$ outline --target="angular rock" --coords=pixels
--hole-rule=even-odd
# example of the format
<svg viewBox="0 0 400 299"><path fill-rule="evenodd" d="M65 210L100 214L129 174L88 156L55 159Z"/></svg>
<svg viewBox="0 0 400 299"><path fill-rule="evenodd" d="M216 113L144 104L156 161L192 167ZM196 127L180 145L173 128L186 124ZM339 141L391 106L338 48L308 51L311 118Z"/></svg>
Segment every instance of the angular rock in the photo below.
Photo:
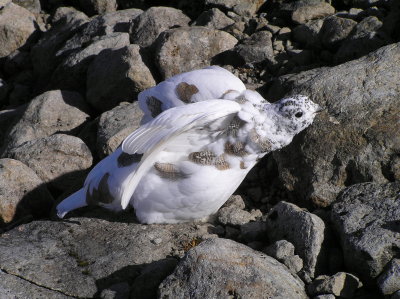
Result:
<svg viewBox="0 0 400 299"><path fill-rule="evenodd" d="M2 222L7 223L18 220L22 217L30 215L36 217L40 217L47 216L54 202L52 197L45 186L43 185L43 181L38 177L34 171L20 161L9 159L0 159L0 223Z"/></svg>
<svg viewBox="0 0 400 299"><path fill-rule="evenodd" d="M52 20L53 22L51 29L44 33L40 40L32 47L31 54L33 67L35 74L38 78L38 81L42 87L46 85L51 74L64 57L57 56L56 54L58 50L65 42L68 39L72 36L81 25L88 21L88 17L84 13L80 12L73 8L67 7L61 7L54 12Z"/></svg>
<svg viewBox="0 0 400 299"><path fill-rule="evenodd" d="M202 13L195 21L192 25L197 26L203 26L216 29L222 29L226 27L235 23L235 21L225 15L223 12L216 8L213 8L209 10Z"/></svg>
<svg viewBox="0 0 400 299"><path fill-rule="evenodd" d="M170 77L176 74L195 69L210 65L212 60L216 55L233 48L238 40L226 32L202 27L194 26L168 30L162 33L155 42L156 62L163 79Z"/></svg>
<svg viewBox="0 0 400 299"><path fill-rule="evenodd" d="M61 134L55 134L51 136L26 142L18 147L14 148L7 153L7 156L20 161L32 168L43 181L60 190L67 190L74 186L83 182L89 168L92 164L92 156L90 151L83 141L77 137Z"/></svg>
<svg viewBox="0 0 400 299"><path fill-rule="evenodd" d="M150 71L143 62L140 53L140 47L137 45L130 45L117 49L106 49L99 53L90 65L87 74L87 92L86 94L87 100L96 110L105 111L111 109L123 101L131 101L136 98L137 94L142 91L155 85L156 83Z"/></svg>
<svg viewBox="0 0 400 299"><path fill-rule="evenodd" d="M271 15L276 16L290 20L298 24L303 24L310 20L320 18L331 15L335 12L335 9L328 3L322 0L297 0L293 1L275 1Z"/></svg>
<svg viewBox="0 0 400 299"><path fill-rule="evenodd" d="M44 93L34 98L28 105L22 116L14 126L8 132L3 154L9 150L26 142L40 138L47 137L58 132L66 132L71 133L76 132L82 124L88 120L90 116L86 113L89 111L88 105L84 101L80 94L74 92L57 90L53 90Z"/></svg>
<svg viewBox="0 0 400 299"><path fill-rule="evenodd" d="M356 290L362 286L362 284L358 278L352 274L343 272L339 272L332 276L328 276L324 275L318 277L308 286L308 290L311 295L331 294L345 298L353 298Z"/></svg>
<svg viewBox="0 0 400 299"><path fill-rule="evenodd" d="M190 250L180 262L174 272L163 281L159 288L159 298L225 298L233 296L244 298L308 298L305 292L303 283L288 272L286 268L274 259L251 249L243 245L227 239L214 238L204 241L199 245Z"/></svg>
<svg viewBox="0 0 400 299"><path fill-rule="evenodd" d="M98 14L104 14L110 12L116 11L117 7L117 1L115 0L79 0L80 5L85 13L89 16L92 16Z"/></svg>
<svg viewBox="0 0 400 299"><path fill-rule="evenodd" d="M154 42L161 32L177 26L186 26L190 22L190 18L183 14L183 12L177 9L169 7L151 7L143 13L137 18L133 21L130 29L131 41L132 43L140 45L141 47L145 47L150 46Z"/></svg>
<svg viewBox="0 0 400 299"><path fill-rule="evenodd" d="M316 272L320 272L325 262L325 257L321 249L324 237L325 224L319 217L303 210L293 204L285 202L279 202L270 212L266 223L267 225L267 233L270 241L276 241L284 239L290 242L294 245L296 254L297 254L303 259L304 265L303 271L307 273L312 278Z"/></svg>
<svg viewBox="0 0 400 299"><path fill-rule="evenodd" d="M291 255L293 256L288 256L283 258L282 261L283 264L288 267L291 272L295 274L300 272L302 270L303 266L303 260L297 255Z"/></svg>
<svg viewBox="0 0 400 299"><path fill-rule="evenodd" d="M350 19L335 16L331 16L324 19L322 27L320 33L320 39L323 45L327 47L338 46L338 44L346 38L357 24L358 23Z"/></svg>
<svg viewBox="0 0 400 299"><path fill-rule="evenodd" d="M253 34L247 39L246 39L239 44L235 46L234 50L245 63L255 63L265 61L272 63L274 62L274 56L272 44L272 34L267 31L260 31Z"/></svg>
<svg viewBox="0 0 400 299"><path fill-rule="evenodd" d="M9 2L3 6L3 7L0 11L0 58L4 57L27 44L34 36L36 29L36 21L35 17L31 12L26 9L11 2Z"/></svg>
<svg viewBox="0 0 400 299"><path fill-rule="evenodd" d="M230 10L236 13L236 14L249 17L255 14L258 10L266 1L264 0L251 0L247 1L235 0L206 0L205 2L206 6L219 8L225 11Z"/></svg>
<svg viewBox="0 0 400 299"><path fill-rule="evenodd" d="M142 111L139 107L138 102L131 103L123 102L118 105L118 106L111 110L104 113L100 116L97 133L97 151L100 157L104 157L112 153L121 143L126 137L140 126L140 122L143 115Z"/></svg>
<svg viewBox="0 0 400 299"><path fill-rule="evenodd" d="M248 223L248 222L256 220L257 217L261 217L262 215L261 211L259 210L254 210L251 212L246 211L241 209L228 207L222 207L218 212L218 220L221 224L228 225L238 226L241 225Z"/></svg>
<svg viewBox="0 0 400 299"><path fill-rule="evenodd" d="M390 295L400 290L400 259L394 259L387 265L386 266L384 272L379 276L377 281L378 285L379 288L384 295Z"/></svg>
<svg viewBox="0 0 400 299"><path fill-rule="evenodd" d="M335 229L339 235L344 255L346 267L354 272L364 281L371 283L382 271L385 265L400 253L400 182L385 184L367 183L354 185L343 191L337 202L332 207L331 217Z"/></svg>
<svg viewBox="0 0 400 299"><path fill-rule="evenodd" d="M301 134L295 137L291 144L278 152L273 153L278 164L280 177L288 190L293 191L299 199L312 200L317 206L327 206L333 202L339 192L349 185L366 181L385 182L393 180L397 176L395 164L397 154L400 150L400 124L397 120L400 113L398 102L400 95L400 69L392 67L400 60L400 42L385 47L360 59L330 68L320 68L297 74L280 77L269 89L267 99L276 99L293 94L303 94L309 96L316 102L327 109L316 117L314 123Z"/></svg>
<svg viewBox="0 0 400 299"><path fill-rule="evenodd" d="M342 62L358 58L381 47L386 44L390 43L390 39L382 32L379 31L383 24L377 17L371 16L364 19L354 27L354 29L348 37L343 43L337 52L335 56L336 62Z"/></svg>
<svg viewBox="0 0 400 299"><path fill-rule="evenodd" d="M27 288L25 292L35 294L39 288L43 291L50 290L76 298L91 298L96 297L106 289L111 290L118 285L130 285L137 279L143 282L142 288L155 284L151 281L145 282L144 276L147 267L155 268L150 263L157 261L163 264L167 263L166 258L183 249L185 243L194 239L200 239L207 234L208 224L148 225L133 224L133 216L119 214L114 216L109 213L102 216L110 220L105 220L93 218L71 218L66 221L38 221L23 225L11 231L4 233L0 239L0 269L10 275L23 279ZM12 289L10 294L10 298L19 294L21 290ZM11 289L11 285L6 285Z"/></svg>
<svg viewBox="0 0 400 299"><path fill-rule="evenodd" d="M85 89L87 70L90 64L96 56L104 49L112 49L127 46L130 44L129 39L129 33L112 33L105 36L101 36L90 44L75 53L68 56L55 70L52 76L50 85L52 89L76 90L80 91Z"/></svg>
<svg viewBox="0 0 400 299"><path fill-rule="evenodd" d="M272 257L276 258L277 260L281 260L286 257L293 256L294 256L294 254L295 248L293 244L285 240L279 240L270 245L262 251Z"/></svg>

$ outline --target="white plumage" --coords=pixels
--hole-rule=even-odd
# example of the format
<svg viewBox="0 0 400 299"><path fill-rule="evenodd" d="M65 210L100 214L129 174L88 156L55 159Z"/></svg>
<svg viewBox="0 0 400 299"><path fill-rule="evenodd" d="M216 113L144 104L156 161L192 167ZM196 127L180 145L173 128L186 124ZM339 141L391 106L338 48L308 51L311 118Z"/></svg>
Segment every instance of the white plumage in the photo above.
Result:
<svg viewBox="0 0 400 299"><path fill-rule="evenodd" d="M244 84L236 77L225 69L218 67L211 67L175 76L139 94L139 104L145 114L142 121L142 126L128 136L120 148L97 164L89 174L83 188L61 202L57 207L57 214L62 217L71 210L87 205L94 204L117 211L132 205L140 222L145 223L174 223L206 218L217 211L236 189L256 162L267 153L281 148L290 143L293 137L312 123L319 106L303 96L296 96L271 104L254 91L246 90Z"/></svg>

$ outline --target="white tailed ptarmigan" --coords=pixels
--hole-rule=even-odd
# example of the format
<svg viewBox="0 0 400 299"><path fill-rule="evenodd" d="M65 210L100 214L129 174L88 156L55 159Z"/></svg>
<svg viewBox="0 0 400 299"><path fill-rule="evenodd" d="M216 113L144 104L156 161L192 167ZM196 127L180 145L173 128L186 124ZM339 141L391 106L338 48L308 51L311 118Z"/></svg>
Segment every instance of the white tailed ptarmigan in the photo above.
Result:
<svg viewBox="0 0 400 299"><path fill-rule="evenodd" d="M247 90L242 82L230 72L222 68L214 66L177 75L139 94L139 104L145 114L141 126L127 137L116 151L98 163L89 174L82 188L61 202L57 207L57 216L62 217L70 211L88 205L98 205L116 211L127 208L128 204L134 207L137 217L141 223L175 223L200 219L205 219L219 209L236 189L257 161L270 152L281 148L289 144L294 136L309 126L320 108L307 97L298 95L272 103L267 102L261 95L254 91Z"/></svg>

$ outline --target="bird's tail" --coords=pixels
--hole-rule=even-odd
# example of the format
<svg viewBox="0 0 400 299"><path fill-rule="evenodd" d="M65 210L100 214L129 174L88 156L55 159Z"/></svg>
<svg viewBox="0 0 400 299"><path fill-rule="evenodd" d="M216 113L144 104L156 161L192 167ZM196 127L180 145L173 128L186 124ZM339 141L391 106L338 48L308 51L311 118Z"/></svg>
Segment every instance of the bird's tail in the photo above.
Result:
<svg viewBox="0 0 400 299"><path fill-rule="evenodd" d="M57 212L57 217L62 218L69 212L78 208L82 207L87 206L85 193L83 188L81 188L81 189L71 195L58 204L56 208Z"/></svg>

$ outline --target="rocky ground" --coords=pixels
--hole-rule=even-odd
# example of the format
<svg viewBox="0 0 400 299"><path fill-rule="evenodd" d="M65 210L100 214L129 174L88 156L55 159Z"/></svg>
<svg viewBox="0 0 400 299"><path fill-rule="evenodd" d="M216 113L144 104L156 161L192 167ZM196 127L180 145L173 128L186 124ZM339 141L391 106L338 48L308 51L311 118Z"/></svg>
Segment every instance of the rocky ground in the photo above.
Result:
<svg viewBox="0 0 400 299"><path fill-rule="evenodd" d="M400 0L269 0L198 0L149 1L145 0L68 0L0 0L0 237L0 298L193 298L400 298ZM211 223L190 223L175 225L140 225L130 211L115 215L97 208L82 209L63 221L52 219L53 204L79 188L92 166L115 149L125 137L138 126L142 114L135 101L138 93L175 74L214 64L223 66L241 78L249 88L256 89L270 101L295 93L306 94L326 109L307 130L295 138L291 145L261 161Z"/></svg>

